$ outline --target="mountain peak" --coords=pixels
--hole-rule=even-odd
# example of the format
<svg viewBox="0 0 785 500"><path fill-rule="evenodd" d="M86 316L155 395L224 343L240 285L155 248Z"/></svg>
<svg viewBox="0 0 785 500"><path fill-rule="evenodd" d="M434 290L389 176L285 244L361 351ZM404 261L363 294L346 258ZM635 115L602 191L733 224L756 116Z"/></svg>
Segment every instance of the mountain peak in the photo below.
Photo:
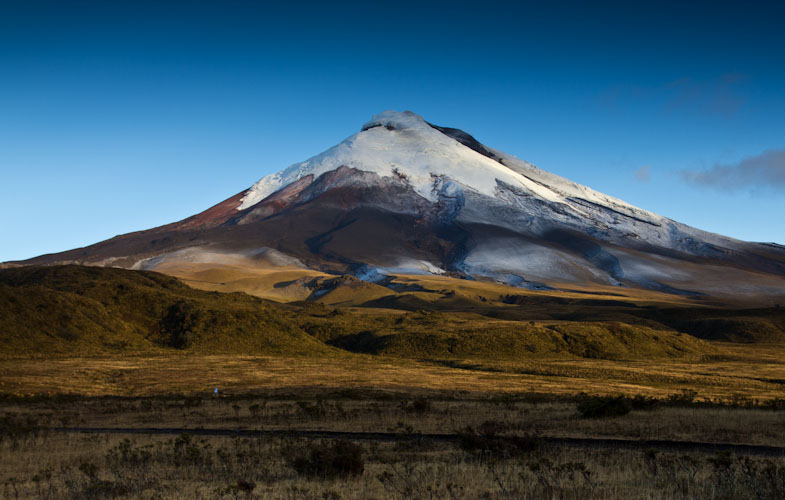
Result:
<svg viewBox="0 0 785 500"><path fill-rule="evenodd" d="M249 190L237 210L250 208L278 190L308 175L319 176L343 166L385 177L403 175L417 194L432 202L438 201L438 192L434 190L446 179L459 183L463 188L495 198L499 181L550 202L559 202L561 197L550 189L520 173L533 166L510 157L511 162L503 163L486 148L464 132L430 125L420 116L410 111L386 111L375 116L363 126L362 130L326 151L303 162L294 164L282 171L262 178Z"/></svg>
<svg viewBox="0 0 785 500"><path fill-rule="evenodd" d="M391 110L387 110L373 116L372 119L364 124L361 130L364 131L376 127L382 126L390 130L421 129L428 126L424 119L419 115L407 110L402 112Z"/></svg>
<svg viewBox="0 0 785 500"><path fill-rule="evenodd" d="M378 127L384 127L388 130L412 130L429 131L429 129L434 129L476 152L493 160L503 164L502 160L498 155L491 151L469 134L459 129L438 126L424 120L423 117L407 110L402 112L392 110L388 110L376 115L369 121L364 124L361 130L363 131Z"/></svg>

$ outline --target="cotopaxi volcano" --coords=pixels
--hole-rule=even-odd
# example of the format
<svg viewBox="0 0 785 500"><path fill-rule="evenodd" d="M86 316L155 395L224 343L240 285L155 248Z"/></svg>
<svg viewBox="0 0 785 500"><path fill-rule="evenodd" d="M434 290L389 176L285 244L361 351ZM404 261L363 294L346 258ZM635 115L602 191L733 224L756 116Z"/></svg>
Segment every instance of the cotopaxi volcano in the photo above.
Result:
<svg viewBox="0 0 785 500"><path fill-rule="evenodd" d="M563 178L483 144L461 130L432 125L414 113L387 111L373 117L360 131L329 150L262 179L248 189L190 218L154 229L126 234L80 249L43 256L14 264L74 263L154 270L210 280L239 283L235 288L263 295L261 288L287 289L297 284L307 287L312 297L326 291L324 284L307 281L317 274L351 275L365 282L390 285L390 277L404 275L440 275L498 283L537 290L566 289L576 286L625 287L688 297L719 297L774 301L785 294L785 247L773 244L750 243L699 230L639 208ZM255 269L302 270L291 279L263 285ZM224 270L218 278L212 270Z"/></svg>

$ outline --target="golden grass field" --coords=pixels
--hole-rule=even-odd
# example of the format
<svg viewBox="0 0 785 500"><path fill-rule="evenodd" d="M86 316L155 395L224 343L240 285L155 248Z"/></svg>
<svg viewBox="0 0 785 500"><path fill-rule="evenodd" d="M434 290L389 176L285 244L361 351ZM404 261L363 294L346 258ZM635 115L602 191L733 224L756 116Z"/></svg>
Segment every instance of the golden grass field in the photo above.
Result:
<svg viewBox="0 0 785 500"><path fill-rule="evenodd" d="M208 394L215 386L232 394L259 390L299 391L310 388L323 389L359 388L363 389L441 391L469 394L512 394L529 393L571 395L583 392L600 395L642 395L661 398L687 390L695 391L700 399L731 401L740 398L763 400L785 398L785 345L744 345L725 343L719 345L716 353L703 359L620 360L541 358L520 361L460 360L439 360L427 361L346 353L337 355L300 357L185 354L137 355L95 357L0 358L0 392L6 394L52 394L138 396L177 394Z"/></svg>
<svg viewBox="0 0 785 500"><path fill-rule="evenodd" d="M446 277L398 276L388 288L292 267L260 271L252 278L243 270L180 268L187 284L212 291L195 290L161 274L69 267L7 271L0 275L0 493L0 498L85 499L442 499L779 499L785 487L785 344L780 308L735 309L658 293L595 287L568 291L532 291ZM581 409L583 404L622 405L625 411L594 416ZM242 436L198 435L205 430L274 431L270 434ZM297 431L335 431L333 438L296 435ZM167 436L138 432L148 428L173 428ZM315 300L310 294L327 284L330 289ZM260 296L216 292L241 290ZM601 442L621 438L623 445Z"/></svg>
<svg viewBox="0 0 785 500"><path fill-rule="evenodd" d="M261 267L256 263L240 258L219 263L196 263L177 260L160 264L154 270L176 277L192 287L204 290L226 292L240 291L263 298L283 302L305 299L313 292L304 286L305 282L314 279L327 279L335 276L326 273L294 266ZM642 304L679 305L684 303L684 297L648 290L607 286L552 283L558 290L550 291L535 291L518 289L488 281L473 281L457 279L447 276L399 274L393 277L392 283L418 290L403 293L427 302L434 302L444 298L445 294L454 294L470 300L492 298L511 293L545 297L553 297L577 299L586 298L587 294L595 298L628 301ZM349 290L344 287L339 287L320 297L316 301L332 306L351 307L384 297L394 297L402 295L388 288L370 283L361 282Z"/></svg>

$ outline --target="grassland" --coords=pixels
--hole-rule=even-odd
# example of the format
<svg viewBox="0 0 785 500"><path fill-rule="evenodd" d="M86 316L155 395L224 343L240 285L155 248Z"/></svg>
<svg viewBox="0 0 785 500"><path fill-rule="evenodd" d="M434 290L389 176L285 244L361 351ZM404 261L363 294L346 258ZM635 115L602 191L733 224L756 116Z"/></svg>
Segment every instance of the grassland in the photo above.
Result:
<svg viewBox="0 0 785 500"><path fill-rule="evenodd" d="M315 354L329 349L280 316L280 307L243 293L223 294L195 290L170 277L155 273L75 266L61 266L49 268L21 268L0 270L0 348L5 355L28 356L32 355L128 353L187 350L198 352L259 352L283 354Z"/></svg>
<svg viewBox="0 0 785 500"><path fill-rule="evenodd" d="M40 398L33 400L6 399L2 403L0 458L3 464L3 498L112 498L433 499L641 498L660 499L695 498L777 498L785 484L785 459L767 454L743 456L733 453L732 442L785 447L782 409L695 405L688 395L660 404L643 401L628 414L603 418L581 418L580 400L480 396L455 398L448 394L395 392L345 391L300 393L296 399L278 392L216 397L96 398ZM383 433L387 438L357 438L352 441L299 437L299 429ZM611 448L590 443L566 444L553 437L624 437L631 446ZM199 435L208 428L277 430L281 433L244 437ZM122 433L64 432L55 428L92 426L127 429ZM179 426L168 436L132 432L133 428ZM725 443L711 450L684 448L689 441ZM654 448L639 439L677 440ZM452 434L454 439L432 439L427 433Z"/></svg>
<svg viewBox="0 0 785 500"><path fill-rule="evenodd" d="M397 277L384 287L328 275L301 276L294 268L270 272L255 281L260 293L273 288L296 302L281 303L245 294L198 290L158 273L65 266L0 270L0 498L256 498L291 499L722 498L779 498L785 487L785 460L780 456L760 456L733 445L785 447L785 312L776 307L743 308L634 290L529 291L446 277ZM194 434L200 430L261 430L273 434L239 437ZM296 435L297 430L353 433L341 441ZM170 436L138 433L149 427L177 429ZM77 428L114 429L122 434L70 432ZM601 418L582 418L596 407L612 409ZM613 448L601 439L624 439L629 445ZM200 275L202 285L228 275ZM695 442L718 444L712 450L689 445ZM640 440L664 443L653 448Z"/></svg>
<svg viewBox="0 0 785 500"><path fill-rule="evenodd" d="M556 295L552 292L522 292L466 302L470 290L492 289L498 285L457 282L454 296L440 287L439 308L407 310L379 307L336 308L317 302L275 303L241 293L221 293L196 290L162 274L64 265L59 267L0 270L0 394L61 394L138 396L175 393L198 394L217 386L233 392L274 388L291 391L306 387L449 390L479 393L621 394L666 397L688 388L700 398L730 400L739 396L764 400L785 397L785 351L782 330L785 314L778 308L737 310L700 305L651 303L652 297L588 298L584 294ZM682 330L701 332L704 340ZM443 286L447 278L433 278Z"/></svg>
<svg viewBox="0 0 785 500"><path fill-rule="evenodd" d="M640 292L614 298L605 291L597 294L523 291L486 283L465 284L464 280L441 278L428 286L454 284L454 289L423 288L423 284L395 283L416 288L366 302L362 307L335 308L319 302L278 303L241 293L221 293L196 290L171 277L156 273L72 266L0 270L0 348L4 356L137 354L175 352L279 355L338 356L351 352L419 359L461 359L518 360L559 357L627 360L661 358L689 358L718 354L714 345L701 339L777 344L785 342L785 311L778 308L736 309L697 302L656 302L654 296L638 296ZM351 277L336 277L324 297L334 293L362 295L367 287Z"/></svg>
<svg viewBox="0 0 785 500"><path fill-rule="evenodd" d="M679 361L671 359L627 361L574 359L535 359L526 361L504 362L484 360L412 360L393 357L343 354L323 357L300 357L190 354L184 353L133 356L16 358L0 360L0 392L15 395L57 394L139 396L180 393L190 395L205 394L217 387L235 394L258 389L273 389L292 392L310 388L373 388L392 391L405 389L454 391L458 393L541 393L567 395L581 393L642 395L664 398L686 389L696 392L699 398L729 401L740 397L763 400L785 397L785 350L780 347L726 345L723 357L708 357L702 361L693 359Z"/></svg>

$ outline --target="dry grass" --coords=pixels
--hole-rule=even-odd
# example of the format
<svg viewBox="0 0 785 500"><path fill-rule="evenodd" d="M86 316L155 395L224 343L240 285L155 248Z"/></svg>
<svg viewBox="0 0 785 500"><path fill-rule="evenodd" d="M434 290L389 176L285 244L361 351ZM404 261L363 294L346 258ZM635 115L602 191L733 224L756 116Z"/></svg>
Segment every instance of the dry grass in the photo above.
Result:
<svg viewBox="0 0 785 500"><path fill-rule="evenodd" d="M263 298L284 302L306 299L312 292L302 285L303 281L312 279L330 277L326 273L295 267L277 267L267 268L251 265L244 266L235 264L230 263L212 264L208 267L197 263L165 263L157 267L156 271L171 275L180 279L191 287L203 290L223 292L233 292L240 291ZM284 282L288 285L278 285Z"/></svg>
<svg viewBox="0 0 785 500"><path fill-rule="evenodd" d="M216 428L416 433L451 433L467 428L494 428L503 436L599 437L672 440L785 446L785 420L782 411L737 407L741 396L759 399L783 398L784 360L781 346L721 346L722 356L696 362L669 360L634 362L595 360L538 359L523 363L478 361L426 362L348 354L342 358L176 355L91 358L10 359L0 360L0 415L43 427L42 431L0 436L0 494L3 498L188 499L208 498L331 499L595 499L775 498L785 485L785 461L698 453L542 445L533 450L509 455L504 449L464 450L457 443L410 440L361 442L364 465L361 476L314 477L291 465L293 456L313 457L316 441L281 436L260 438L128 436L64 434L44 430L51 426ZM696 390L681 398L682 405L659 404L609 419L580 419L574 394L581 392L665 397ZM719 407L687 404L692 397L725 400L732 406ZM20 398L11 395L48 393L91 396ZM210 395L216 385L224 395L217 398Z"/></svg>
<svg viewBox="0 0 785 500"><path fill-rule="evenodd" d="M411 285L419 289L399 293L349 277L315 278L307 283L313 292L342 298L342 303L362 297L367 307L335 308L312 302L280 305L241 293L224 294L196 290L162 274L115 269L71 266L3 270L0 279L0 346L8 356L164 355L174 350L208 354L307 355L343 358L347 351L415 359L510 361L516 363L543 358L627 360L651 360L657 358L693 359L723 353L705 339L747 342L785 342L785 313L776 308L737 310L694 304L690 306L652 305L638 298L605 295L581 296L577 293L520 291L488 283L463 284L458 279L431 277L429 286L440 284L455 288L427 289L420 284ZM271 286L283 289L297 284L286 280ZM487 287L489 296L470 294Z"/></svg>
<svg viewBox="0 0 785 500"><path fill-rule="evenodd" d="M489 281L465 280L447 276L402 274L394 276L392 283L421 291L399 293L380 287L371 287L362 293L345 293L340 289L319 298L320 302L330 305L351 306L384 296L410 295L426 302L434 302L453 294L471 300L494 299L501 295L512 293L537 297L550 297L584 299L588 297L659 306L700 305L682 296L641 289L596 285L582 285L571 283L548 283L559 290L534 291L516 288ZM242 291L250 294L283 302L306 299L312 291L302 286L303 281L330 275L309 269L291 266L261 266L251 259L225 258L223 262L192 262L173 260L167 261L155 267L155 271L180 278L194 288L223 292ZM761 305L759 301L751 305Z"/></svg>
<svg viewBox="0 0 785 500"><path fill-rule="evenodd" d="M485 447L483 439L466 448L461 443L408 440L397 442L361 442L361 475L326 472L315 476L297 466L296 457L325 460L320 442L289 437L244 438L183 436L176 437L69 434L41 431L0 439L0 494L5 498L79 499L140 498L194 499L201 498L340 499L586 499L776 498L785 486L785 460L648 449L613 450L540 444L534 439L518 451L508 448ZM162 426L172 422L261 427L315 428L320 427L357 429L390 425L403 434L440 427L442 431L471 425L477 429L490 427L481 419L494 418L492 428L500 430L501 436L546 435L569 429L574 435L652 435L662 438L723 438L733 431L743 441L783 445L783 421L779 412L741 409L661 408L605 420L577 419L574 403L560 402L433 400L423 407L406 400L372 399L332 399L296 400L261 398L192 400L176 399L39 401L23 405L41 423L71 418L70 425L125 423L149 424L143 416Z"/></svg>
<svg viewBox="0 0 785 500"><path fill-rule="evenodd" d="M674 322L705 309L699 305L681 312L666 309L678 303L638 291L591 291L602 303L585 303L586 293L518 292L515 297L504 296L510 289L494 284L435 277L397 278L398 284L423 288L390 295L407 308L430 302L434 309L407 313L388 309L357 308L336 310L321 305L275 306L246 296L218 297L188 290L182 291L217 303L226 300L249 303L316 346L305 354L249 355L245 345L225 346L230 336L208 336L215 348L203 350L133 349L101 356L45 355L41 349L0 359L0 498L174 498L370 499L645 498L777 498L785 488L785 461L650 450L612 450L546 445L511 453L511 448L491 446L469 449L453 443L415 440L362 442L364 466L360 476L313 477L313 470L342 470L314 466L334 448L284 436L248 439L179 437L83 435L47 432L46 428L64 426L135 428L153 427L384 432L406 435L492 428L503 441L523 436L646 439L785 446L785 422L779 409L785 399L785 346L781 344L738 344L699 340L658 322ZM651 407L649 399L626 415L603 419L581 419L576 404L587 395L625 395L661 400ZM607 351L591 360L573 351L544 348L549 339L599 341ZM289 275L266 275L258 284L298 296L297 284L274 287L301 272L289 269ZM374 355L360 353L372 335L390 341ZM447 347L426 354L415 341L422 336ZM351 282L324 297L346 302ZM752 311L773 324L782 323L778 311ZM245 279L239 274L198 275L207 279ZM601 327L627 320L630 331ZM593 320L577 319L585 314L608 316ZM281 332L278 326L267 332L272 339ZM582 337L569 328L588 329ZM517 341L523 348L520 353L511 348ZM473 342L462 352L459 342ZM223 396L211 397L214 386Z"/></svg>
<svg viewBox="0 0 785 500"><path fill-rule="evenodd" d="M720 354L701 361L672 359L644 361L621 361L589 359L537 359L511 362L471 361L418 361L378 356L352 355L321 357L291 357L178 354L77 358L0 359L0 394L59 394L139 396L161 394L207 394L214 386L235 393L269 389L291 391L306 388L369 388L384 390L450 391L456 393L533 393L567 395L581 393L643 395L653 397L666 397L686 389L696 392L698 398L731 400L740 397L763 400L785 397L785 350L782 346L726 344Z"/></svg>
<svg viewBox="0 0 785 500"><path fill-rule="evenodd" d="M644 406L618 418L582 419L578 410L580 399L566 398L501 397L476 399L434 393L427 395L405 392L388 393L349 391L312 391L307 393L288 394L277 392L230 397L190 397L51 399L6 401L0 405L0 410L6 414L27 416L44 425L113 428L143 428L150 427L204 429L303 430L437 434L452 433L468 427L478 429L486 422L495 422L502 426L507 434L530 434L553 437L646 439L779 446L785 447L785 421L781 410L732 406L705 406L684 400Z"/></svg>

